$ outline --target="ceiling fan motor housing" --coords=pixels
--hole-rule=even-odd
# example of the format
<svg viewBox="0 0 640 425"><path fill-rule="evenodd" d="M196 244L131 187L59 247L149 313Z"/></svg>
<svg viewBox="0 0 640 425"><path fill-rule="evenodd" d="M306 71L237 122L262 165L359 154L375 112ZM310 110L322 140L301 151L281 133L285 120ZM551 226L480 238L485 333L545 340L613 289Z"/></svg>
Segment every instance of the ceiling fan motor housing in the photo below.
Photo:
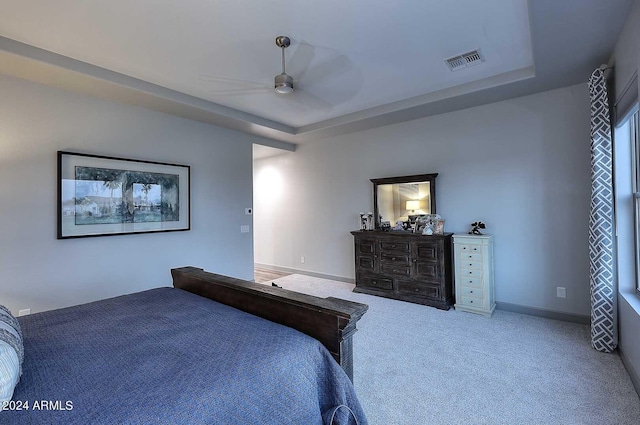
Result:
<svg viewBox="0 0 640 425"><path fill-rule="evenodd" d="M290 46L290 38L286 36L277 36L275 40L277 46L281 48L286 48Z"/></svg>
<svg viewBox="0 0 640 425"><path fill-rule="evenodd" d="M274 87L276 92L282 94L287 94L293 92L293 78L289 75L285 73L280 74L275 76L275 85Z"/></svg>

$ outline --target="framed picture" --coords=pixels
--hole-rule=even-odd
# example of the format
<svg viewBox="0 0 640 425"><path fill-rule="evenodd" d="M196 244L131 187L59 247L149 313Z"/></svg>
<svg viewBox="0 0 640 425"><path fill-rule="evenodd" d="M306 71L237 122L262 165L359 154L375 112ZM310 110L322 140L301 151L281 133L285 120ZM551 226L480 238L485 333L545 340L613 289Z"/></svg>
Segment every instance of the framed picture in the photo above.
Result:
<svg viewBox="0 0 640 425"><path fill-rule="evenodd" d="M445 220L441 219L435 221L434 232L435 235L442 235L444 234L444 230Z"/></svg>
<svg viewBox="0 0 640 425"><path fill-rule="evenodd" d="M189 166L58 151L58 239L157 232L179 231L190 230L190 170Z"/></svg>

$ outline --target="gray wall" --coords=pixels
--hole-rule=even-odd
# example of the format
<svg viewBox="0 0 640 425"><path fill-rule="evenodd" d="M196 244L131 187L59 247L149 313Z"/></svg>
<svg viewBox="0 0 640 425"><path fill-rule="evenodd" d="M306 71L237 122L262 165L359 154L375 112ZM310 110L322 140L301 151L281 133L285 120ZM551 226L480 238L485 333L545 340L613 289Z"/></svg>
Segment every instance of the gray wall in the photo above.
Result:
<svg viewBox="0 0 640 425"><path fill-rule="evenodd" d="M354 278L353 240L348 231L358 229L358 212L373 210L370 178L437 172L437 210L446 220L446 231L467 232L472 221L481 220L487 224L487 233L495 233L496 299L501 302L579 315L589 314L588 243L588 214L590 187L589 120L588 87L583 84L553 91L301 145L295 153L256 161L254 167L255 254L256 262L346 278ZM556 298L556 286L567 287L567 299ZM300 263L300 256L305 256L305 264Z"/></svg>
<svg viewBox="0 0 640 425"><path fill-rule="evenodd" d="M170 267L192 265L242 278L253 279L252 235L240 233L240 225L250 223L243 210L252 203L252 136L135 107L111 102L0 75L0 282L0 303L7 305L15 314L20 309L30 308L35 312L171 284ZM73 150L88 153L190 165L191 169L192 231L63 240L56 240L56 154L57 150Z"/></svg>
<svg viewBox="0 0 640 425"><path fill-rule="evenodd" d="M619 277L618 283L619 287L618 307L619 317L619 346L623 353L627 368L631 375L637 390L640 391L640 323L640 298L635 292L635 273L633 269L633 239L629 237L633 232L631 196L629 194L631 189L628 180L618 184L617 190L618 214L626 211L627 215L619 218L618 223ZM640 0L636 0L616 45L611 62L615 67L615 99L619 97L633 75L640 67ZM624 179L625 173L628 179L630 168L619 158L630 155L628 147L622 146L617 146L617 170L618 178ZM617 133L618 140L628 140L628 136L624 137ZM621 192L625 184L628 193ZM628 152L621 154L621 150Z"/></svg>

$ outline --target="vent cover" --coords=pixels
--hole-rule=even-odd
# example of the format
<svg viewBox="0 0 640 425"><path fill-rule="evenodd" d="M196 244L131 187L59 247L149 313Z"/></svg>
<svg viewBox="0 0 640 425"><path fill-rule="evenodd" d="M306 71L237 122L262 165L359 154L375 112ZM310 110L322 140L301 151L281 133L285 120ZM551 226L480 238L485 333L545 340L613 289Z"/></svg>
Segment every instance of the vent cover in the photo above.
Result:
<svg viewBox="0 0 640 425"><path fill-rule="evenodd" d="M483 60L480 54L479 50L475 50L465 53L464 53L444 60L451 71L455 71L472 66L480 64Z"/></svg>

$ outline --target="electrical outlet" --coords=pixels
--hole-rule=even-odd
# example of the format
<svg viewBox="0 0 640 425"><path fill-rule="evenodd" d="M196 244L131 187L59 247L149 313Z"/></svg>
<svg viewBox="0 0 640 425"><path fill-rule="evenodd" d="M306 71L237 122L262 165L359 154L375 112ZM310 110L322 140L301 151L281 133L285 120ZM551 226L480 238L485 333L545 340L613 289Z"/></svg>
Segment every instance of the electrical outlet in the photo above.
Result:
<svg viewBox="0 0 640 425"><path fill-rule="evenodd" d="M249 225L241 225L241 230L240 228L241 233L249 233L250 229Z"/></svg>
<svg viewBox="0 0 640 425"><path fill-rule="evenodd" d="M23 316L31 314L31 310L32 309L29 308L20 310L19 309L18 316Z"/></svg>
<svg viewBox="0 0 640 425"><path fill-rule="evenodd" d="M305 262L305 257L303 256L300 257L300 262L304 264Z"/></svg>
<svg viewBox="0 0 640 425"><path fill-rule="evenodd" d="M252 208L245 208L245 215L252 215Z"/></svg>
<svg viewBox="0 0 640 425"><path fill-rule="evenodd" d="M557 297L562 298L566 298L567 296L566 292L566 288L564 287L557 287Z"/></svg>

